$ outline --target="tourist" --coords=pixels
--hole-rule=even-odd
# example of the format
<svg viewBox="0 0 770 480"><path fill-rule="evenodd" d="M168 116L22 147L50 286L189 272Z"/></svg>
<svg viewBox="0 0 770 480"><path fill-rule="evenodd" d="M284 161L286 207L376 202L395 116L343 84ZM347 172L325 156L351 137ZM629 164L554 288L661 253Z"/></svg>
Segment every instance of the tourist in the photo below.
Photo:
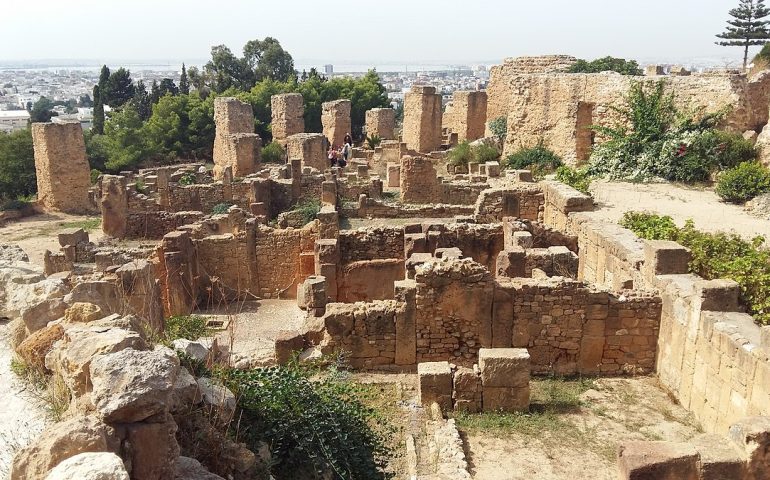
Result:
<svg viewBox="0 0 770 480"><path fill-rule="evenodd" d="M341 168L344 168L347 164L347 155L345 150L345 146L339 148L338 155L337 166Z"/></svg>
<svg viewBox="0 0 770 480"><path fill-rule="evenodd" d="M330 163L330 168L337 166L337 153L333 145L330 144L330 145L327 152L327 157Z"/></svg>

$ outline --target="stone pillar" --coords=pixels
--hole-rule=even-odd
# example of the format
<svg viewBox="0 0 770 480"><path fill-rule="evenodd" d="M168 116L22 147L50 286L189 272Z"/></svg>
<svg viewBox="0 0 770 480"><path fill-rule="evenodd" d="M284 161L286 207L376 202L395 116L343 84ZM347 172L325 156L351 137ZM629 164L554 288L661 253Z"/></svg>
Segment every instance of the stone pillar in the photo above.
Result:
<svg viewBox="0 0 770 480"><path fill-rule="evenodd" d="M302 94L296 93L285 93L271 96L271 101L272 121L271 128L274 141L284 144L286 139L290 136L295 134L304 133L305 128L304 121L304 106Z"/></svg>
<svg viewBox="0 0 770 480"><path fill-rule="evenodd" d="M337 206L337 185L336 181L323 181L322 184L322 196L321 201L323 205L328 205Z"/></svg>
<svg viewBox="0 0 770 480"><path fill-rule="evenodd" d="M125 177L112 175L102 175L101 180L101 197L100 202L102 222L101 223L103 232L110 237L119 238L125 238L127 231L128 205L127 186L127 181Z"/></svg>
<svg viewBox="0 0 770 480"><path fill-rule="evenodd" d="M404 105L403 139L409 149L424 153L440 150L442 138L442 106L441 95L436 93L435 87L415 85L405 96Z"/></svg>
<svg viewBox="0 0 770 480"><path fill-rule="evenodd" d="M39 204L46 210L70 213L85 213L92 209L89 201L90 171L86 153L82 128L79 122L67 122L65 123L32 123L32 133Z"/></svg>
<svg viewBox="0 0 770 480"><path fill-rule="evenodd" d="M323 316L328 299L326 290L327 280L322 276L309 276L298 288L297 302L299 307L308 311L308 314L315 317Z"/></svg>
<svg viewBox="0 0 770 480"><path fill-rule="evenodd" d="M473 141L483 137L485 132L486 125L487 103L487 93L484 91L455 91L453 95L452 107L453 111L453 120L451 126L452 132L457 133L458 137L458 142Z"/></svg>
<svg viewBox="0 0 770 480"><path fill-rule="evenodd" d="M344 136L351 133L351 101L345 99L322 103L322 116L323 134L334 146L338 147L344 144Z"/></svg>
<svg viewBox="0 0 770 480"><path fill-rule="evenodd" d="M166 210L170 205L169 188L171 168L166 167L157 169L157 173L156 186L158 194L158 204Z"/></svg>
<svg viewBox="0 0 770 480"><path fill-rule="evenodd" d="M161 283L164 311L167 316L184 315L190 314L196 306L197 292L195 286L195 266L193 262L195 248L188 232L180 230L176 230L167 234L163 237L160 250L165 273Z"/></svg>
<svg viewBox="0 0 770 480"><path fill-rule="evenodd" d="M365 112L365 123L366 135L370 137L377 135L381 140L391 140L395 139L395 110L391 108L375 108Z"/></svg>
<svg viewBox="0 0 770 480"><path fill-rule="evenodd" d="M330 302L336 301L338 292L337 283L337 268L340 261L340 253L337 238L333 239L321 239L316 241L314 246L315 264L316 275L323 276L326 280L326 292Z"/></svg>
<svg viewBox="0 0 770 480"><path fill-rule="evenodd" d="M302 133L289 136L286 140L286 148L289 159L301 159L302 163L302 167L311 167L323 172L329 167L326 151L327 151L327 142L325 138L322 134L310 133Z"/></svg>
<svg viewBox="0 0 770 480"><path fill-rule="evenodd" d="M416 361L416 343L417 339L416 326L416 284L414 280L402 280L394 282L394 298L399 302L403 303L403 308L398 311L396 315L396 339L395 362L398 365L413 365Z"/></svg>
<svg viewBox="0 0 770 480"><path fill-rule="evenodd" d="M438 196L438 184L437 173L430 158L418 157L404 156L401 161L400 182L400 188L401 200L406 203L435 203L439 201Z"/></svg>
<svg viewBox="0 0 770 480"><path fill-rule="evenodd" d="M240 177L256 172L261 148L261 140L254 132L254 119L252 106L232 97L219 97L214 100L214 116L216 127L216 134L214 143L213 158L215 166L213 171L215 178L220 179L226 166L231 166L233 175Z"/></svg>

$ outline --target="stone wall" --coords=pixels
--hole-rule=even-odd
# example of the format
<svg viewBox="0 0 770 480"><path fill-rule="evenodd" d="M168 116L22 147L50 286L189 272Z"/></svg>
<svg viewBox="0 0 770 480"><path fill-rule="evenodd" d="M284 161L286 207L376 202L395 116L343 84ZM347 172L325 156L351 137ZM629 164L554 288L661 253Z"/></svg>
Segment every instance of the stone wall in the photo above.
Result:
<svg viewBox="0 0 770 480"><path fill-rule="evenodd" d="M341 265L359 261L382 259L404 259L404 227L371 227L354 230L341 231L339 236L341 260Z"/></svg>
<svg viewBox="0 0 770 480"><path fill-rule="evenodd" d="M88 192L90 185L90 169L87 158L82 128L79 122L68 122L66 123L33 123L31 127L34 151L38 202L45 210L73 213L85 213L92 210Z"/></svg>
<svg viewBox="0 0 770 480"><path fill-rule="evenodd" d="M441 95L436 93L435 87L414 85L409 93L405 93L403 130L402 137L408 148L423 153L427 153L437 150L441 147L442 135L442 106Z"/></svg>
<svg viewBox="0 0 770 480"><path fill-rule="evenodd" d="M594 208L593 199L588 195L582 193L569 186L557 181L544 181L540 183L544 196L544 203L543 222L552 228L569 234L575 232L569 232L570 227L569 214L575 212L593 211Z"/></svg>
<svg viewBox="0 0 770 480"><path fill-rule="evenodd" d="M333 146L338 147L344 145L344 138L346 134L350 134L352 130L351 123L351 101L345 99L322 103L322 116L323 134Z"/></svg>
<svg viewBox="0 0 770 480"><path fill-rule="evenodd" d="M232 175L241 177L255 172L258 164L261 147L261 141L254 131L254 115L251 105L243 102L233 97L217 97L214 103L214 118L216 126L216 131L213 154L215 178L222 178L224 174L224 169L230 166Z"/></svg>
<svg viewBox="0 0 770 480"><path fill-rule="evenodd" d="M455 91L453 95L450 121L443 123L454 133L458 133L458 142L473 141L483 137L485 132L487 116L487 93L484 91Z"/></svg>
<svg viewBox="0 0 770 480"><path fill-rule="evenodd" d="M475 204L476 221L480 223L488 223L500 221L505 217L515 217L530 220L539 220L542 216L544 205L544 196L540 186L536 184L521 183L502 187L488 189L481 192Z"/></svg>
<svg viewBox="0 0 770 480"><path fill-rule="evenodd" d="M274 94L271 98L271 110L272 114L271 131L274 140L283 143L289 136L305 132L304 119L304 104L302 95L299 93Z"/></svg>
<svg viewBox="0 0 770 480"><path fill-rule="evenodd" d="M618 116L609 106L623 106L623 98L634 81L642 81L645 77L631 77L613 73L585 74L552 73L548 74L517 74L505 67L494 70L488 91L489 97L488 121L503 115L508 118L508 134L503 156L523 146L533 146L541 141L572 165L586 162L595 139L589 125L608 125ZM712 113L729 107L726 126L735 131L757 130L767 122L768 87L770 83L770 76L764 76L751 83L744 75L725 74L699 74L666 78L667 89L675 94L676 102L683 108L691 110L704 109Z"/></svg>
<svg viewBox="0 0 770 480"><path fill-rule="evenodd" d="M365 127L366 135L370 137L377 135L383 140L396 140L395 129L396 119L395 110L391 108L375 108L365 112Z"/></svg>
<svg viewBox="0 0 770 480"><path fill-rule="evenodd" d="M127 216L126 227L123 235L118 238L137 239L149 239L158 240L168 233L171 232L184 225L189 225L198 222L203 219L204 215L200 212L183 212L150 211L141 213L129 213Z"/></svg>
<svg viewBox="0 0 770 480"><path fill-rule="evenodd" d="M461 215L469 216L474 213L475 207L471 205L423 204L418 205L398 203L385 203L379 200L367 197L364 201L360 200L354 204L346 204L342 206L341 211L344 216L350 218L449 218Z"/></svg>
<svg viewBox="0 0 770 480"><path fill-rule="evenodd" d="M401 200L406 203L437 203L438 191L438 182L436 170L431 159L424 157L418 157L406 156L401 159L400 188Z"/></svg>
<svg viewBox="0 0 770 480"><path fill-rule="evenodd" d="M286 138L286 148L289 159L302 159L302 167L311 167L316 169L321 172L325 171L329 166L329 162L327 158L327 141L323 134L303 133L292 135Z"/></svg>
<svg viewBox="0 0 770 480"><path fill-rule="evenodd" d="M331 353L335 350L344 350L350 353L348 359L351 365L356 368L370 368L378 366L395 364L398 317L403 315L404 309L403 305L391 300L352 304L334 303L328 304L323 319L327 334L331 337L326 349Z"/></svg>

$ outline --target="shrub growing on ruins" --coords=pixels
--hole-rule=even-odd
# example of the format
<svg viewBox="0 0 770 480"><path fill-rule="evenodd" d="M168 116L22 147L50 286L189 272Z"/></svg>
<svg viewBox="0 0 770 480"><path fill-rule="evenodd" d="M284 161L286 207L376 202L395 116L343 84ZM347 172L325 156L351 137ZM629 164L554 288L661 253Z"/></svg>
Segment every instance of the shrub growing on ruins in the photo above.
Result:
<svg viewBox="0 0 770 480"><path fill-rule="evenodd" d="M179 339L196 340L207 335L209 331L206 325L206 318L194 315L184 315L182 316L173 316L166 319L165 324L165 329L162 334L160 341L165 344L169 344L173 341Z"/></svg>
<svg viewBox="0 0 770 480"><path fill-rule="evenodd" d="M269 163L274 163L281 164L286 163L286 153L283 147L279 143L275 142L271 142L262 149L261 156L262 162Z"/></svg>
<svg viewBox="0 0 770 480"><path fill-rule="evenodd" d="M598 73L611 71L626 75L640 76L644 73L635 60L627 60L608 56L590 61L580 59L567 70L568 73Z"/></svg>
<svg viewBox="0 0 770 480"><path fill-rule="evenodd" d="M142 178L138 178L135 183L135 189L137 193L146 194L148 190L146 185L143 179Z"/></svg>
<svg viewBox="0 0 770 480"><path fill-rule="evenodd" d="M469 142L466 141L459 144L452 149L450 151L448 155L448 161L450 165L457 166L466 166L473 161L473 153Z"/></svg>
<svg viewBox="0 0 770 480"><path fill-rule="evenodd" d="M690 271L706 279L728 278L737 282L740 288L742 301L757 322L770 325L770 250L764 248L764 238L759 236L748 242L736 234L722 232L710 233L696 230L692 221L688 220L683 228L676 228L671 217L639 212L627 212L619 223L643 238L675 241L690 249L693 257L690 263Z"/></svg>
<svg viewBox="0 0 770 480"><path fill-rule="evenodd" d="M96 169L91 169L90 172L90 181L92 185L95 185L98 181L99 178L102 174L102 172Z"/></svg>
<svg viewBox="0 0 770 480"><path fill-rule="evenodd" d="M506 157L505 164L506 168L511 169L527 169L532 170L533 175L537 177L541 177L547 173L555 171L558 167L562 165L562 159L555 153L545 146L545 142L541 139L535 147L523 147Z"/></svg>
<svg viewBox="0 0 770 480"><path fill-rule="evenodd" d="M270 445L274 461L271 473L279 480L298 478L331 478L343 480L392 478L390 474L383 472L392 453L387 441L391 432L385 420L378 412L361 402L361 389L335 367L324 370L292 362L288 365L248 370L230 370L224 375L226 384L236 395L241 413L239 424L240 438L257 451L261 441Z"/></svg>
<svg viewBox="0 0 770 480"><path fill-rule="evenodd" d="M757 162L744 162L735 167L720 174L716 185L715 192L725 201L736 203L742 203L764 193L770 192L770 170Z"/></svg>
<svg viewBox="0 0 770 480"><path fill-rule="evenodd" d="M231 206L233 206L233 203L225 202L224 203L220 203L214 206L212 210L212 214L226 214Z"/></svg>
<svg viewBox="0 0 770 480"><path fill-rule="evenodd" d="M676 108L673 93L666 93L665 82L634 82L625 98L625 107L610 106L618 118L611 126L592 126L606 140L593 149L589 170L591 174L624 180L643 181L658 179L691 183L708 180L713 171L730 166L737 161L755 156L757 152L744 142L732 135L716 131L716 126L724 119L725 111L710 113L681 111Z"/></svg>
<svg viewBox="0 0 770 480"><path fill-rule="evenodd" d="M592 179L591 175L588 172L586 167L578 168L573 168L563 165L556 169L556 180L570 186L583 193L590 195L589 187Z"/></svg>
<svg viewBox="0 0 770 480"><path fill-rule="evenodd" d="M489 122L489 129L493 136L497 138L500 142L504 141L507 134L507 117L501 116Z"/></svg>
<svg viewBox="0 0 770 480"><path fill-rule="evenodd" d="M370 150L373 150L381 144L382 140L380 136L375 134L374 135L368 136L366 137L366 141L367 145Z"/></svg>
<svg viewBox="0 0 770 480"><path fill-rule="evenodd" d="M316 200L306 200L299 203L294 207L293 211L298 212L303 220L303 225L309 223L313 221L321 210L321 205L320 201Z"/></svg>
<svg viewBox="0 0 770 480"><path fill-rule="evenodd" d="M183 186L187 186L196 184L197 180L196 175L193 173L185 173L185 174L181 176L178 183Z"/></svg>
<svg viewBox="0 0 770 480"><path fill-rule="evenodd" d="M492 162L497 161L500 155L497 149L489 144L481 143L473 147L473 163L480 163Z"/></svg>

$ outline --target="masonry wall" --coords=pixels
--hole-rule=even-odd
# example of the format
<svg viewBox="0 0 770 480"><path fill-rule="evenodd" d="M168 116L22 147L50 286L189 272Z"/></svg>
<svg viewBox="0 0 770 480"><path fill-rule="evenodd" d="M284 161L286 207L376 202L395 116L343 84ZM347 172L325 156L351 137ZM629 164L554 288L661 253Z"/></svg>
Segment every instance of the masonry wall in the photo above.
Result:
<svg viewBox="0 0 770 480"><path fill-rule="evenodd" d="M438 199L438 183L436 170L431 159L424 157L418 157L406 156L401 159L400 188L401 200L406 203L436 203Z"/></svg>
<svg viewBox="0 0 770 480"><path fill-rule="evenodd" d="M302 95L298 93L275 94L271 98L271 112L272 116L271 127L271 131L274 140L283 143L290 136L296 134L303 133L305 128L304 121L304 104Z"/></svg>
<svg viewBox="0 0 770 480"><path fill-rule="evenodd" d="M404 116L402 137L408 148L423 153L428 153L439 149L441 145L442 111L441 95L437 94L435 87L423 86L413 86L410 92L405 93L404 108Z"/></svg>
<svg viewBox="0 0 770 480"><path fill-rule="evenodd" d="M242 176L254 172L258 158L261 143L258 136L254 135L254 115L251 105L243 102L233 97L217 97L214 102L214 119L216 126L216 132L213 151L214 171L215 178L222 178L225 168L232 167L233 175Z"/></svg>
<svg viewBox="0 0 770 480"><path fill-rule="evenodd" d="M324 136L320 134L304 133L292 135L286 138L286 148L289 159L302 159L302 167L311 167L323 172L329 167L329 162L326 154L327 146L327 142Z"/></svg>
<svg viewBox="0 0 770 480"><path fill-rule="evenodd" d="M335 350L344 350L350 353L348 359L354 368L372 368L376 366L391 365L395 363L396 346L396 332L398 316L403 315L403 305L393 301L374 301L376 302L350 304L338 303L331 303L326 306L326 312L323 320L328 334L331 338L326 350L330 353Z"/></svg>
<svg viewBox="0 0 770 480"><path fill-rule="evenodd" d="M487 223L500 221L505 217L515 217L530 220L539 220L542 216L544 208L544 197L541 188L538 184L521 183L502 188L492 188L482 191L475 204L476 222Z"/></svg>
<svg viewBox="0 0 770 480"><path fill-rule="evenodd" d="M404 227L372 227L372 228L353 230L345 230L340 232L339 238L341 265L359 261L383 259L404 259Z"/></svg>
<svg viewBox="0 0 770 480"><path fill-rule="evenodd" d="M38 202L45 210L73 213L84 213L92 210L88 192L90 185L90 169L86 155L83 133L79 122L57 123L33 123L31 127L34 151Z"/></svg>
<svg viewBox="0 0 770 480"><path fill-rule="evenodd" d="M366 111L365 116L365 127L367 136L378 136L383 140L395 140L395 127L396 121L395 110L391 108L376 108Z"/></svg>
<svg viewBox="0 0 770 480"><path fill-rule="evenodd" d="M322 104L322 116L323 134L333 146L339 147L343 145L345 135L351 133L352 129L351 124L351 100L335 100L337 101L326 102Z"/></svg>
<svg viewBox="0 0 770 480"><path fill-rule="evenodd" d="M484 91L455 91L453 95L451 120L445 123L451 131L458 134L458 141L460 142L476 140L484 136L486 126L487 114L487 93Z"/></svg>

